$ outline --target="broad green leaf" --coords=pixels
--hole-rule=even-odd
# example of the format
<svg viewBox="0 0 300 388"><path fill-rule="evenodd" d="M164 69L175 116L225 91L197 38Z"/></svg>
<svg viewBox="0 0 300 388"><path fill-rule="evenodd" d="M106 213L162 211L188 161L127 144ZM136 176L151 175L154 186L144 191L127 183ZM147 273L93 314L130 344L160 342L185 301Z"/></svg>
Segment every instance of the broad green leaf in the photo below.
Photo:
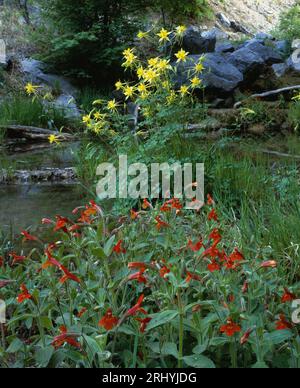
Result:
<svg viewBox="0 0 300 388"><path fill-rule="evenodd" d="M147 331L149 331L154 328L158 327L167 323L171 321L177 317L178 315L178 311L174 310L169 310L156 314L151 315L152 319L147 328Z"/></svg>
<svg viewBox="0 0 300 388"><path fill-rule="evenodd" d="M38 364L42 367L44 368L47 367L50 361L52 356L54 353L54 348L51 346L47 346L49 347L38 349L35 353L35 359Z"/></svg>
<svg viewBox="0 0 300 388"><path fill-rule="evenodd" d="M42 316L44 317L40 317L40 320L43 327L50 330L54 327L53 326L52 322L50 318L46 316Z"/></svg>
<svg viewBox="0 0 300 388"><path fill-rule="evenodd" d="M111 237L106 243L104 247L104 252L107 257L111 255L113 246L115 241L115 235Z"/></svg>
<svg viewBox="0 0 300 388"><path fill-rule="evenodd" d="M24 343L17 338L13 340L13 341L10 345L6 351L8 353L16 353L20 350L24 348Z"/></svg>
<svg viewBox="0 0 300 388"><path fill-rule="evenodd" d="M274 345L278 345L292 338L293 337L293 333L291 331L287 330L283 330L281 331L277 331L270 333L265 334L265 340L269 341Z"/></svg>
<svg viewBox="0 0 300 388"><path fill-rule="evenodd" d="M259 362L258 362L252 366L252 369L269 369L269 368L265 362L261 361Z"/></svg>
<svg viewBox="0 0 300 388"><path fill-rule="evenodd" d="M208 358L202 355L197 354L195 355L187 356L183 358L184 362L189 366L193 367L194 368L208 369L212 369L216 368L214 363Z"/></svg>
<svg viewBox="0 0 300 388"><path fill-rule="evenodd" d="M166 356L168 356L170 355L177 359L178 359L179 356L176 344L174 343L169 343L169 342L164 344L161 350L161 353Z"/></svg>

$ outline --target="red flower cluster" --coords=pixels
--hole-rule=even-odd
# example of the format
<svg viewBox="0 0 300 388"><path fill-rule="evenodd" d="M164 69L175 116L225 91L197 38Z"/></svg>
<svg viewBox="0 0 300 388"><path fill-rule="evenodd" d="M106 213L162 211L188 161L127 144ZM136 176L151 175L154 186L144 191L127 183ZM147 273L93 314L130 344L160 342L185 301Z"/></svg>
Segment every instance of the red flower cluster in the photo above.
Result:
<svg viewBox="0 0 300 388"><path fill-rule="evenodd" d="M20 289L22 292L18 295L17 299L18 303L22 303L26 300L32 299L32 295L29 292L27 288L23 283L20 287Z"/></svg>
<svg viewBox="0 0 300 388"><path fill-rule="evenodd" d="M108 331L111 330L118 324L119 320L117 317L113 316L112 310L110 309L108 309L105 315L99 322L99 326L103 327L104 328Z"/></svg>
<svg viewBox="0 0 300 388"><path fill-rule="evenodd" d="M235 323L233 321L231 318L228 318L227 323L228 324L224 325L220 328L220 332L223 333L225 333L228 337L232 337L237 333L241 332L241 327Z"/></svg>
<svg viewBox="0 0 300 388"><path fill-rule="evenodd" d="M63 346L64 344L68 344L76 348L80 348L81 346L79 342L77 342L76 338L79 337L75 334L71 334L67 332L67 328L65 326L61 326L60 328L60 332L61 334L55 337L53 340L51 345L56 349L57 349Z"/></svg>

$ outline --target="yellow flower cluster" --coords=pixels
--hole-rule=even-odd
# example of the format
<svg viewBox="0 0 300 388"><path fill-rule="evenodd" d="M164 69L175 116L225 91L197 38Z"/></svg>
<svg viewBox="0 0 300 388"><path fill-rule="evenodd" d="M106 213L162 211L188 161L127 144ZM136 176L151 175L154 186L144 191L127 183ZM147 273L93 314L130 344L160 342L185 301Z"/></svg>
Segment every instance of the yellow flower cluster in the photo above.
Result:
<svg viewBox="0 0 300 388"><path fill-rule="evenodd" d="M126 100L134 101L139 105L146 119L159 110L162 105L168 106L179 103L188 96L192 96L195 89L202 87L201 73L204 71L204 57L200 59L196 64L191 60L187 67L188 71L187 82L178 89L173 86L173 80L176 76L178 66L189 61L189 53L182 48L174 54L175 58L175 63L171 65L171 58L164 55L157 55L145 60L140 58L138 51L138 47L134 48L129 48L123 51L123 66L126 70L130 70L133 78L136 78L137 82L125 82L119 81L115 83L116 90L122 92ZM107 102L104 108L105 113L93 110L90 114L83 117L83 121L89 129L98 134L108 133L114 125L114 118L120 117L118 105L115 99ZM186 30L186 26L179 26L173 31L168 31L164 28L157 32L146 32L140 31L137 36L139 40L146 39L152 42L156 40L159 45L170 43L170 53L173 41L180 43ZM151 104L157 105L151 107Z"/></svg>

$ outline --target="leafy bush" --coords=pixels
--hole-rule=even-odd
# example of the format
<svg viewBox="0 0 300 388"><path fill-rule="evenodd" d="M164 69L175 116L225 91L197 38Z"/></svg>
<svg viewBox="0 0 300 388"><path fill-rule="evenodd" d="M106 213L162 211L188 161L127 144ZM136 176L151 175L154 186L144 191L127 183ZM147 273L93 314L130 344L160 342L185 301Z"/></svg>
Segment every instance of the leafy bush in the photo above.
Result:
<svg viewBox="0 0 300 388"><path fill-rule="evenodd" d="M291 42L295 39L299 39L300 35L300 5L298 1L297 4L289 9L288 11L281 15L278 31L282 38L286 39L290 42Z"/></svg>

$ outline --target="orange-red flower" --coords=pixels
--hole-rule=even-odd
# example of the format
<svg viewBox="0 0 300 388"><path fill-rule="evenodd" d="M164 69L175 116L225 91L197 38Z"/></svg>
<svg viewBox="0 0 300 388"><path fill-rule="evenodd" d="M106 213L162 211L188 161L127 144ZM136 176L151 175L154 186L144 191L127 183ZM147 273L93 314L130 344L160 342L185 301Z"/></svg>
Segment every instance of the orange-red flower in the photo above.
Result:
<svg viewBox="0 0 300 388"><path fill-rule="evenodd" d="M209 193L207 196L207 205L209 206L213 206L215 203L211 195Z"/></svg>
<svg viewBox="0 0 300 388"><path fill-rule="evenodd" d="M144 294L142 294L139 298L136 304L126 312L125 316L127 317L136 315L139 311L140 312L144 314L147 315L147 312L141 307L144 300Z"/></svg>
<svg viewBox="0 0 300 388"><path fill-rule="evenodd" d="M80 348L81 347L80 343L76 341L77 336L76 334L72 334L67 332L67 328L65 326L61 326L60 328L60 332L61 334L55 337L53 340L51 345L56 349L57 349L61 347L66 343L76 348Z"/></svg>
<svg viewBox="0 0 300 388"><path fill-rule="evenodd" d="M0 256L0 266L1 268L4 264L4 260L2 256Z"/></svg>
<svg viewBox="0 0 300 388"><path fill-rule="evenodd" d="M56 224L54 230L56 232L60 230L65 231L63 232L68 233L67 226L67 225L71 223L67 218L59 216L56 216Z"/></svg>
<svg viewBox="0 0 300 388"><path fill-rule="evenodd" d="M244 335L242 337L240 341L240 343L242 346L246 344L247 343L249 339L251 334L252 334L253 330L254 329L248 329Z"/></svg>
<svg viewBox="0 0 300 388"><path fill-rule="evenodd" d="M218 264L216 260L212 260L211 264L209 264L207 268L208 268L209 271L213 273L213 272L220 271L221 269L220 265Z"/></svg>
<svg viewBox="0 0 300 388"><path fill-rule="evenodd" d="M210 234L209 237L212 241L213 240L215 246L219 244L219 243L222 239L222 238L218 229L214 229Z"/></svg>
<svg viewBox="0 0 300 388"><path fill-rule="evenodd" d="M284 290L285 292L283 296L282 297L282 303L285 303L293 301L297 299L296 295L292 293L286 288Z"/></svg>
<svg viewBox="0 0 300 388"><path fill-rule="evenodd" d="M147 267L145 263L141 262L131 262L128 264L128 268L131 269L135 269L146 270Z"/></svg>
<svg viewBox="0 0 300 388"><path fill-rule="evenodd" d="M147 284L147 280L145 276L144 275L145 270L143 269L140 270L140 271L136 273L129 276L128 279L130 281L136 280L140 283L142 283Z"/></svg>
<svg viewBox="0 0 300 388"><path fill-rule="evenodd" d="M79 278L73 274L68 271L67 268L61 265L60 264L60 269L64 272L64 276L60 279L60 283L64 284L67 280L73 280L75 282L79 283L81 282Z"/></svg>
<svg viewBox="0 0 300 388"><path fill-rule="evenodd" d="M281 313L280 318L276 323L276 330L280 331L281 330L293 329L293 325L289 322L287 321L285 316L282 314Z"/></svg>
<svg viewBox="0 0 300 388"><path fill-rule="evenodd" d="M142 208L145 210L152 208L152 206L150 202L146 199L143 200Z"/></svg>
<svg viewBox="0 0 300 388"><path fill-rule="evenodd" d="M132 209L131 212L131 219L134 220L138 219L140 215L140 213L135 211Z"/></svg>
<svg viewBox="0 0 300 388"><path fill-rule="evenodd" d="M214 259L221 256L223 257L220 251L217 249L215 245L213 245L213 246L205 250L202 255L204 257L209 257Z"/></svg>
<svg viewBox="0 0 300 388"><path fill-rule="evenodd" d="M22 291L18 296L17 298L17 302L21 304L22 303L26 300L32 299L32 295L29 292L27 288L23 283L20 287L21 292Z"/></svg>
<svg viewBox="0 0 300 388"><path fill-rule="evenodd" d="M77 317L80 318L87 312L87 308L83 308L78 312Z"/></svg>
<svg viewBox="0 0 300 388"><path fill-rule="evenodd" d="M201 240L198 242L194 244L193 243L191 240L189 240L188 245L188 247L191 251L196 252L200 251L200 250L203 246L203 241Z"/></svg>
<svg viewBox="0 0 300 388"><path fill-rule="evenodd" d="M229 257L229 259L233 262L237 262L245 260L245 259L242 253L241 253L236 247L234 251Z"/></svg>
<svg viewBox="0 0 300 388"><path fill-rule="evenodd" d="M185 281L188 283L189 283L193 280L198 281L202 281L201 277L199 275L192 273L188 271L187 272L187 276Z"/></svg>
<svg viewBox="0 0 300 388"><path fill-rule="evenodd" d="M220 329L221 334L222 333L224 333L229 337L231 337L235 335L235 333L237 333L241 332L241 328L239 325L235 324L231 318L230 317L227 321L227 324L222 326Z"/></svg>
<svg viewBox="0 0 300 388"><path fill-rule="evenodd" d="M104 328L108 331L111 330L118 324L119 320L117 317L113 316L112 310L110 309L108 309L105 315L99 322L99 326L103 327Z"/></svg>
<svg viewBox="0 0 300 388"><path fill-rule="evenodd" d="M160 270L159 273L160 271L160 277L164 279L165 279L166 275L170 273L171 272L169 268L167 266L163 266Z"/></svg>
<svg viewBox="0 0 300 388"><path fill-rule="evenodd" d="M122 247L123 241L124 240L119 240L117 244L114 246L113 251L114 252L118 254L123 254L121 253L125 254L126 252L126 250Z"/></svg>
<svg viewBox="0 0 300 388"><path fill-rule="evenodd" d="M170 227L170 225L162 220L158 215L155 219L156 223L156 227L159 232L162 228L166 228Z"/></svg>
<svg viewBox="0 0 300 388"><path fill-rule="evenodd" d="M26 231L22 231L21 234L24 237L23 242L30 241L38 241L38 238L30 234Z"/></svg>
<svg viewBox="0 0 300 388"><path fill-rule="evenodd" d="M217 222L218 221L218 217L217 212L215 209L212 209L208 216L208 220L211 221L213 220Z"/></svg>
<svg viewBox="0 0 300 388"><path fill-rule="evenodd" d="M10 253L9 255L13 260L12 265L14 265L18 263L20 263L26 260L26 256L20 256L18 255L14 252Z"/></svg>
<svg viewBox="0 0 300 388"><path fill-rule="evenodd" d="M152 318L148 317L147 317L143 319L141 318L136 318L137 321L141 323L140 328L140 332L143 333L144 333L149 323L151 322Z"/></svg>
<svg viewBox="0 0 300 388"><path fill-rule="evenodd" d="M272 260L264 262L263 262L260 267L261 268L276 268L277 266L278 265L276 261Z"/></svg>
<svg viewBox="0 0 300 388"><path fill-rule="evenodd" d="M42 219L42 224L45 225L49 225L54 223L51 219L45 218Z"/></svg>

